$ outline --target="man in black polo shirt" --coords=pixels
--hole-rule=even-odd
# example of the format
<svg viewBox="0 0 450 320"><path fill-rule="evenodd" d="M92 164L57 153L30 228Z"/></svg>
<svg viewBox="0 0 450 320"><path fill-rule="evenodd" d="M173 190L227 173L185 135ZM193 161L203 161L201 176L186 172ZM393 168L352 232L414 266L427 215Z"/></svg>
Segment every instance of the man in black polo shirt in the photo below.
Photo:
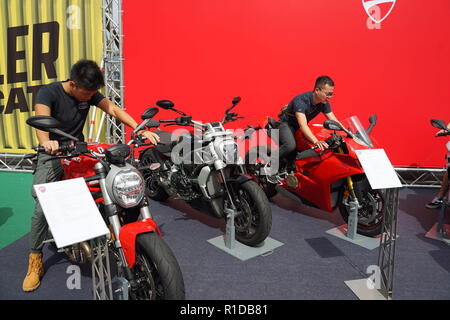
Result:
<svg viewBox="0 0 450 320"><path fill-rule="evenodd" d="M328 146L326 142L318 139L312 132L308 125L309 122L316 117L319 113L323 113L327 119L338 121L332 111L328 100L334 95L334 82L329 76L321 76L316 79L313 91L309 91L294 97L284 110L280 116L279 135L279 142L280 146L279 150L280 168L280 172L287 167L292 166L296 155L296 147L295 132L299 129L308 141L315 145L321 150L325 150Z"/></svg>
<svg viewBox="0 0 450 320"><path fill-rule="evenodd" d="M91 105L94 105L133 129L138 125L131 116L98 91L104 84L103 74L95 62L88 60L80 60L71 68L69 80L50 84L41 88L36 96L35 115L53 116L63 124L61 130L76 137L84 142L83 129ZM23 290L27 292L37 289L44 272L42 258L43 241L48 238L48 224L32 187L32 194L36 201L35 210L32 219L30 237L30 250L28 271L23 283ZM44 147L46 152L38 154L37 165L33 178L33 185L58 181L63 177L63 168L59 159L47 160L58 153L59 146L67 142L67 138L47 132L36 130L37 137L40 145ZM156 145L160 137L149 131L139 132Z"/></svg>

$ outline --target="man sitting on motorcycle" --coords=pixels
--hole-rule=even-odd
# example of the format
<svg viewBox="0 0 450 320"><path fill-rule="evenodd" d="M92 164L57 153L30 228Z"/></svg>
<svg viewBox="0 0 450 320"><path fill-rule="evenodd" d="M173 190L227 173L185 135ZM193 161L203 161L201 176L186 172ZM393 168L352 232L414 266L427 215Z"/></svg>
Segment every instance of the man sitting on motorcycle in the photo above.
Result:
<svg viewBox="0 0 450 320"><path fill-rule="evenodd" d="M91 105L95 105L105 112L133 129L138 125L130 115L101 94L98 90L104 86L103 74L97 64L93 61L83 59L73 65L70 72L70 79L56 82L43 86L37 94L35 108L35 115L52 116L63 124L61 130L76 137L84 142L83 129ZM44 272L42 258L43 241L48 238L48 225L39 202L36 203L31 225L29 265L27 274L23 282L23 290L27 292L38 288ZM45 148L45 153L38 154L36 167L33 179L33 185L59 181L63 175L63 168L59 159L47 160L58 153L59 146L65 143L65 138L52 133L36 130L37 137L40 145ZM156 145L160 137L149 131L139 132ZM32 194L36 201L36 193L32 187Z"/></svg>
<svg viewBox="0 0 450 320"><path fill-rule="evenodd" d="M315 118L319 113L323 113L327 119L331 120L338 121L331 109L329 100L334 94L334 81L328 76L319 76L316 80L313 91L309 91L295 96L289 104L283 108L280 114L279 135L279 145L280 173L285 174L285 172L293 169L296 155L296 147L295 132L299 129L308 141L315 145L321 150L328 148L328 144L324 141L318 139L312 132L308 126L308 122ZM280 175L268 177L271 182L275 179L281 179Z"/></svg>
<svg viewBox="0 0 450 320"><path fill-rule="evenodd" d="M432 201L425 206L430 209L435 209L440 207L444 198L449 191L450 186L449 182L449 178L448 174L450 165L450 141L449 141L446 146L448 151L446 165L447 170L444 174L443 179L440 190L439 190L438 194L434 197ZM440 131L435 134L437 135L444 132L444 130L440 130ZM450 129L450 122L449 122L446 127Z"/></svg>

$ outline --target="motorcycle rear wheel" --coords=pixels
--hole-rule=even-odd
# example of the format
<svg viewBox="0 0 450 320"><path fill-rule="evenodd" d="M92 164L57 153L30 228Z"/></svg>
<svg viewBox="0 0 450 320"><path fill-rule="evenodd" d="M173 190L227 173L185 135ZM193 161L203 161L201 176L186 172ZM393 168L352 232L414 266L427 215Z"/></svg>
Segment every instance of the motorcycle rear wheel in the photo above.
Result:
<svg viewBox="0 0 450 320"><path fill-rule="evenodd" d="M381 234L383 219L384 217L385 203L382 192L379 190L374 190L371 188L366 176L364 174L352 176L354 189L359 203L362 207L358 211L358 222L357 233L369 237L374 237ZM347 189L346 191L345 189L343 198L339 206L339 210L342 217L346 223L348 222L349 212L349 206L345 204L349 197ZM374 218L367 218L374 209L376 214Z"/></svg>
<svg viewBox="0 0 450 320"><path fill-rule="evenodd" d="M135 300L185 300L185 290L183 277L178 263L172 251L166 243L161 239L157 233L152 232L138 235L136 241L136 263L132 269L135 279L138 283L138 287L135 291L130 290L130 299Z"/></svg>
<svg viewBox="0 0 450 320"><path fill-rule="evenodd" d="M241 213L238 217L235 218L235 234L238 241L249 246L256 246L266 239L270 232L272 224L272 215L270 205L264 191L253 181L247 181L239 186L236 191L239 201L234 202Z"/></svg>

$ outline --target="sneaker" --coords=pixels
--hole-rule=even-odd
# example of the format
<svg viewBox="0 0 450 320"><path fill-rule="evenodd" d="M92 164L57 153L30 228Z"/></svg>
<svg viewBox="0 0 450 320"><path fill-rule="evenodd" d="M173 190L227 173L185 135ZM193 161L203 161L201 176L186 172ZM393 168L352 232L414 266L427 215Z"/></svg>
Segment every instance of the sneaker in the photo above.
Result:
<svg viewBox="0 0 450 320"><path fill-rule="evenodd" d="M441 208L439 207L443 204L443 199L439 197L435 197L431 202L426 205L426 208L433 209Z"/></svg>

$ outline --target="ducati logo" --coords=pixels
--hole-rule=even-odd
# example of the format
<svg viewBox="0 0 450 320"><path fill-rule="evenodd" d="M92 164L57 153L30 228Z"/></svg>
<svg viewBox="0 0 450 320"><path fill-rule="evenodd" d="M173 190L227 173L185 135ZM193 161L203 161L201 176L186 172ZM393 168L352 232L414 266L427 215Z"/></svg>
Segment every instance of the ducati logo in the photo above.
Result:
<svg viewBox="0 0 450 320"><path fill-rule="evenodd" d="M391 12L395 4L396 0L362 0L362 5L363 3L364 8L370 19L376 23L380 23L388 17L388 16Z"/></svg>

